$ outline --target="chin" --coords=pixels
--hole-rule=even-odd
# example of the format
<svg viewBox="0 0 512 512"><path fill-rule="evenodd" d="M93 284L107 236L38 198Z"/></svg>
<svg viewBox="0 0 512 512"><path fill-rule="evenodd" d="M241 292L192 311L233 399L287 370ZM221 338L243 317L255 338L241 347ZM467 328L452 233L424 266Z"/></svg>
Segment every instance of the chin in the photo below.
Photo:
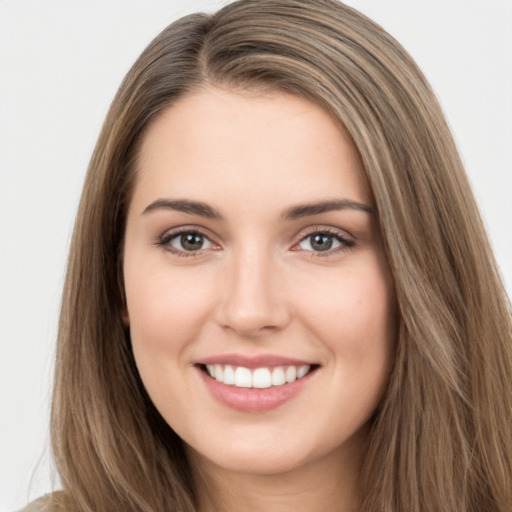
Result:
<svg viewBox="0 0 512 512"><path fill-rule="evenodd" d="M203 450L201 446L196 448L188 446L188 454L192 465L202 465L219 468L229 472L265 476L285 474L303 469L322 461L332 463L339 455L339 447L334 447L328 444L324 446L309 446L308 440L299 435L292 441L293 433L288 434L287 437L280 435L278 439L273 438L272 434L260 435L255 441L256 436L244 436L244 439L229 439L227 435L219 447L212 443Z"/></svg>
<svg viewBox="0 0 512 512"><path fill-rule="evenodd" d="M251 450L234 450L230 448L221 454L217 454L210 456L199 453L191 448L193 454L189 452L192 462L201 460L203 464L206 463L223 469L232 473L258 475L262 476L284 474L295 470L307 464L303 457L299 457L295 454L285 452L277 453L271 450L262 450L255 447Z"/></svg>

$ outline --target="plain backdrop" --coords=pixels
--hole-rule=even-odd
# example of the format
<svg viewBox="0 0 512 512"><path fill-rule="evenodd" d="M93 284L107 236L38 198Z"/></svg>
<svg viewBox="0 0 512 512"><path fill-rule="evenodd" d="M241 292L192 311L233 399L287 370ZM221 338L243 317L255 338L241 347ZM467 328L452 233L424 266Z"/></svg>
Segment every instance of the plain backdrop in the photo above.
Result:
<svg viewBox="0 0 512 512"><path fill-rule="evenodd" d="M171 21L188 12L214 9L228 1L193 0L0 0L0 511L12 511L52 488L47 426L58 313L66 256L84 173L108 107L124 74L149 41ZM512 0L350 0L346 1L380 23L405 46L425 72L440 99L470 175L510 295L512 288L512 35Z"/></svg>

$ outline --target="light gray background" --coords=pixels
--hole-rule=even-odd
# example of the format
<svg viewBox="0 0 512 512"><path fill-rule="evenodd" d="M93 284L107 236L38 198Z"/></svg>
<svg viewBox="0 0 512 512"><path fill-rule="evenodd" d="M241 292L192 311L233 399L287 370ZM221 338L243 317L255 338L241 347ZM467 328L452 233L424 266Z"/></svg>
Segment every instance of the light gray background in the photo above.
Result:
<svg viewBox="0 0 512 512"><path fill-rule="evenodd" d="M60 297L67 250L84 173L107 108L124 74L148 42L173 19L194 10L211 10L228 1L200 0L0 0L0 511L15 510L33 498L51 489L47 428L52 366ZM512 289L512 61L512 0L350 0L346 1L380 23L405 46L421 66L439 96L464 159L490 234L509 293Z"/></svg>

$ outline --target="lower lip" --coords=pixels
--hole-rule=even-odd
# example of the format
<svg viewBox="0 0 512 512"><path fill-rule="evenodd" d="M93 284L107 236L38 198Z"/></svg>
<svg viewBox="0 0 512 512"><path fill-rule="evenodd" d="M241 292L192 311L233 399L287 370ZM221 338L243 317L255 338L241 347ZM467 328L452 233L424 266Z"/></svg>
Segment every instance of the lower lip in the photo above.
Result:
<svg viewBox="0 0 512 512"><path fill-rule="evenodd" d="M215 399L222 404L239 411L246 412L262 412L274 409L293 399L305 386L314 372L309 373L305 376L293 382L263 389L247 388L241 388L221 383L208 375L202 370L198 368L201 377L209 390Z"/></svg>

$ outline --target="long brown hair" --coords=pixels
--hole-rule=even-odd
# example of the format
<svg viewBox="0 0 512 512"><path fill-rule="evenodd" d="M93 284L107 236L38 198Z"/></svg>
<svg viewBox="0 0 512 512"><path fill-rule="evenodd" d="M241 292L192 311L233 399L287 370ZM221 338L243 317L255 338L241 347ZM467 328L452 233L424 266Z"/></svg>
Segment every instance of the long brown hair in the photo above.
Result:
<svg viewBox="0 0 512 512"><path fill-rule="evenodd" d="M155 410L142 385L133 360L129 334L122 321L123 294L120 268L126 213L136 173L139 142L152 119L184 95L209 84L232 89L267 88L300 95L322 106L348 130L361 156L378 213L386 254L394 279L399 317L396 361L388 391L375 417L362 470L362 512L509 512L512 508L512 324L510 303L502 285L481 220L455 146L435 96L412 59L395 40L371 20L335 0L239 0L212 15L190 15L170 25L149 45L126 76L110 109L89 166L73 236L61 312L52 418L53 448L69 511L194 511L194 486L181 441Z"/></svg>

